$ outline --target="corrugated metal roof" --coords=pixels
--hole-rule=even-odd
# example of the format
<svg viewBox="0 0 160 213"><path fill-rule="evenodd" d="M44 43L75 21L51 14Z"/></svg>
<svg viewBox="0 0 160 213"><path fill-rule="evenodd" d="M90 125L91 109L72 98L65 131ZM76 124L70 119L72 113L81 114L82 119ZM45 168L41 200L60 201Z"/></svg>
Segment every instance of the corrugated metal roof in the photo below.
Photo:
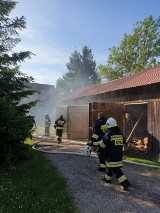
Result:
<svg viewBox="0 0 160 213"><path fill-rule="evenodd" d="M83 97L96 95L105 93L118 90L130 88L147 85L156 83L160 82L160 66L157 66L157 67L145 70L137 73L133 75L121 78L121 79L110 81L106 83L96 85L82 89L71 95L65 98L65 100L73 99Z"/></svg>

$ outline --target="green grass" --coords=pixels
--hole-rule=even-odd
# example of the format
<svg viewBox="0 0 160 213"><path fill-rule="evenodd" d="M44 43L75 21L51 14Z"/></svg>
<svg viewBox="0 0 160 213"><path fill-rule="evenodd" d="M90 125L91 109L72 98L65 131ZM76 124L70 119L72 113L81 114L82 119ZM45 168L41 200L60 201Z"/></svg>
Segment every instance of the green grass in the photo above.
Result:
<svg viewBox="0 0 160 213"><path fill-rule="evenodd" d="M0 171L0 212L3 213L58 213L73 213L77 211L75 205L74 200L72 194L68 191L65 179L50 162L46 159L44 155L30 148L29 151L27 160L20 163L15 166L10 166L10 168L5 168ZM28 139L26 143L33 143Z"/></svg>
<svg viewBox="0 0 160 213"><path fill-rule="evenodd" d="M126 160L133 162L144 163L142 164L152 165L159 166L160 168L160 163L151 161L144 159L135 158L131 157L123 156L123 159Z"/></svg>

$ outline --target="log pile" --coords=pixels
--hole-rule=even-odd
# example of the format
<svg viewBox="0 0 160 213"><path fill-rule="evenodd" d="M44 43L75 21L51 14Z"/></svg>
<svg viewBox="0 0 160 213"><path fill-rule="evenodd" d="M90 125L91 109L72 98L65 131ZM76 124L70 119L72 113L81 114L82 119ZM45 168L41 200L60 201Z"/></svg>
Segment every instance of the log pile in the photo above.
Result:
<svg viewBox="0 0 160 213"><path fill-rule="evenodd" d="M146 137L142 139L133 139L133 140L128 142L127 145L135 149L142 151L146 151L148 147L148 137Z"/></svg>

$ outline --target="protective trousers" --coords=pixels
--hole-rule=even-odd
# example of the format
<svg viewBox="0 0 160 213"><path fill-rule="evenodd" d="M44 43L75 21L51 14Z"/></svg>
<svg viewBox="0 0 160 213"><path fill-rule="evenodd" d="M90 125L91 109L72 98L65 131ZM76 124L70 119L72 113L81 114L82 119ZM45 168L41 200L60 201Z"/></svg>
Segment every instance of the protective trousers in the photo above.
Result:
<svg viewBox="0 0 160 213"><path fill-rule="evenodd" d="M60 143L62 139L62 137L63 129L56 129L57 142L58 141Z"/></svg>
<svg viewBox="0 0 160 213"><path fill-rule="evenodd" d="M125 177L123 172L122 171L120 167L109 167L107 173L107 175L105 175L105 178L109 180L107 181L111 181L113 174L114 174L121 186L126 189L127 188L131 185L130 184L126 177Z"/></svg>
<svg viewBox="0 0 160 213"><path fill-rule="evenodd" d="M47 126L46 124L45 129L45 136L49 136L50 134L50 126Z"/></svg>
<svg viewBox="0 0 160 213"><path fill-rule="evenodd" d="M106 164L105 155L105 149L100 147L97 149L97 153L99 160L99 164L100 168L106 168Z"/></svg>

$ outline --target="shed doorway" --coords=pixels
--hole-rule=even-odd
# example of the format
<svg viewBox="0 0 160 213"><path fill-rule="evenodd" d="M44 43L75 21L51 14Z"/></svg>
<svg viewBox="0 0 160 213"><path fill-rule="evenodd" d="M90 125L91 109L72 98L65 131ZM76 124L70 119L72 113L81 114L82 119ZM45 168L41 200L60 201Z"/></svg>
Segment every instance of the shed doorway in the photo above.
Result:
<svg viewBox="0 0 160 213"><path fill-rule="evenodd" d="M67 138L70 139L87 139L88 141L89 135L89 107L88 105L84 106L80 105L82 106L68 106L67 111L68 115L67 116Z"/></svg>
<svg viewBox="0 0 160 213"><path fill-rule="evenodd" d="M136 103L138 104L133 104L125 105L125 135L126 141L128 146L134 149L134 150L141 151L147 154L148 143L148 139L147 116L147 103L140 103L142 104Z"/></svg>

